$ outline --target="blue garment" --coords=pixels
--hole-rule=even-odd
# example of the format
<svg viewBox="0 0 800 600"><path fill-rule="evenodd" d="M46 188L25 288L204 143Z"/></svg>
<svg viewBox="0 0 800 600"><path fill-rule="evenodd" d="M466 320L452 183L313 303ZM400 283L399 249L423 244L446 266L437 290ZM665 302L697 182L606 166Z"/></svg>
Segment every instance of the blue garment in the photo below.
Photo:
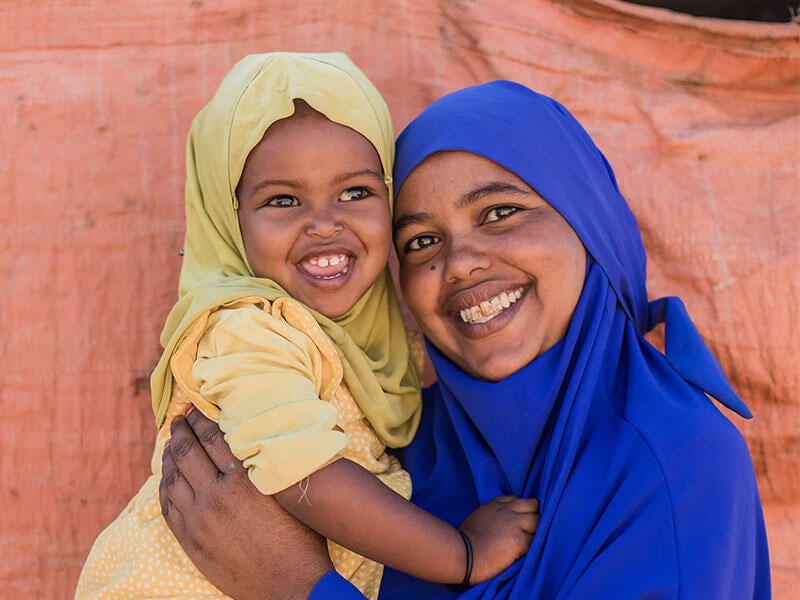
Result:
<svg viewBox="0 0 800 600"><path fill-rule="evenodd" d="M757 599L770 598L769 562L764 523L752 464L744 439L706 394L742 416L750 416L676 297L648 302L645 280L645 254L636 221L619 191L611 167L578 122L558 103L515 83L498 81L458 91L432 103L399 137L394 177L397 190L423 159L438 151L461 150L489 158L524 180L567 220L588 250L586 283L564 339L521 370L496 384L472 379L429 344L429 350L439 380L425 393L421 425L413 443L399 454L414 483L413 503L457 526L482 503L504 493L539 498L542 515L529 552L500 575L463 593L459 598L560 599L608 598ZM449 589L386 569L380 600L456 597ZM666 356L654 349L642 336L660 322L665 324Z"/></svg>

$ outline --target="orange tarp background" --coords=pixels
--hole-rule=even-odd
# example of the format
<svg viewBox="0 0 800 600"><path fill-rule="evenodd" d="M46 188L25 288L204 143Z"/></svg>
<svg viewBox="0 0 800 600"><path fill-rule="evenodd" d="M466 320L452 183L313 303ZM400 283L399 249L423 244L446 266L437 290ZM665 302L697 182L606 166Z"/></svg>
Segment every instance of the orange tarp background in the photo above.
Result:
<svg viewBox="0 0 800 600"><path fill-rule="evenodd" d="M640 222L649 255L651 295L680 294L756 418L748 422L734 417L752 451L769 527L776 598L798 597L800 571L799 363L800 153L800 43L797 24L761 24L693 18L609 0L428 0L281 0L266 2L187 0L134 1L56 0L0 2L0 282L0 415L0 598L69 598L92 539L121 509L146 476L154 433L147 378L159 355L158 333L176 294L183 229L184 144L190 121L234 62L247 53L277 50L346 51L386 95L398 130L432 99L459 87L496 78L513 78L561 100L579 117L607 155Z"/></svg>

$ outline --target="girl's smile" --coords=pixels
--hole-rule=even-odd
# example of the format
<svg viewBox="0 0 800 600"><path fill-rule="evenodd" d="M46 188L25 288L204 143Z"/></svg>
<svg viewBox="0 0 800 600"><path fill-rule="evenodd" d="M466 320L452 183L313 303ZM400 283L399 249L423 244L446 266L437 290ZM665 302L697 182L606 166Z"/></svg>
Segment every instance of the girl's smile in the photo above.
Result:
<svg viewBox="0 0 800 600"><path fill-rule="evenodd" d="M295 114L272 125L248 156L237 189L239 203L238 218L249 265L256 276L272 279L294 297L313 309L331 318L342 316L365 294L385 268L390 248L390 218L388 196L378 153L368 140L350 128L332 122L303 103L297 101Z"/></svg>
<svg viewBox="0 0 800 600"><path fill-rule="evenodd" d="M319 285L325 289L329 289L333 286L326 285L326 281L336 285L345 282L350 271L351 264L356 260L348 251L339 252L331 249L323 249L320 254L310 254L303 258L298 265L298 270L311 280L311 285Z"/></svg>

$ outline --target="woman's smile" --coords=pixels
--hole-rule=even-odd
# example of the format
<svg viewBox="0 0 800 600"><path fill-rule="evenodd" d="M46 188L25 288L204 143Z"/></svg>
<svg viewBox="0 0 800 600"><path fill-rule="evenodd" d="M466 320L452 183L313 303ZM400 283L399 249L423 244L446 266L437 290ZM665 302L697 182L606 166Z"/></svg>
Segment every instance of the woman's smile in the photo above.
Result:
<svg viewBox="0 0 800 600"><path fill-rule="evenodd" d="M513 311L506 311L513 305L522 298L525 287L519 287L519 288L507 290L463 309L459 310L459 316L463 322L470 325L483 324L487 323L502 314L509 314Z"/></svg>

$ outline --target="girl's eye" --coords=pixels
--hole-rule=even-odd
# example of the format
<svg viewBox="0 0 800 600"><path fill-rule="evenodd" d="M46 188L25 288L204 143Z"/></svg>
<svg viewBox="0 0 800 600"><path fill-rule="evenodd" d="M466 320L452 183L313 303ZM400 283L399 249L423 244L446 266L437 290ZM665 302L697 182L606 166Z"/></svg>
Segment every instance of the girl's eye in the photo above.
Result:
<svg viewBox="0 0 800 600"><path fill-rule="evenodd" d="M276 207L291 207L299 205L298 199L293 196L285 195L281 195L272 198L267 201L265 205Z"/></svg>
<svg viewBox="0 0 800 600"><path fill-rule="evenodd" d="M490 223L500 221L510 216L519 210L517 207L511 206L500 206L491 209L485 214L484 223Z"/></svg>
<svg viewBox="0 0 800 600"><path fill-rule="evenodd" d="M370 194L369 190L363 187L354 187L346 190L338 197L339 201L346 202L364 199Z"/></svg>
<svg viewBox="0 0 800 600"><path fill-rule="evenodd" d="M434 245L440 241L438 237L431 235L420 235L409 240L403 247L405 252L413 252L423 250Z"/></svg>

